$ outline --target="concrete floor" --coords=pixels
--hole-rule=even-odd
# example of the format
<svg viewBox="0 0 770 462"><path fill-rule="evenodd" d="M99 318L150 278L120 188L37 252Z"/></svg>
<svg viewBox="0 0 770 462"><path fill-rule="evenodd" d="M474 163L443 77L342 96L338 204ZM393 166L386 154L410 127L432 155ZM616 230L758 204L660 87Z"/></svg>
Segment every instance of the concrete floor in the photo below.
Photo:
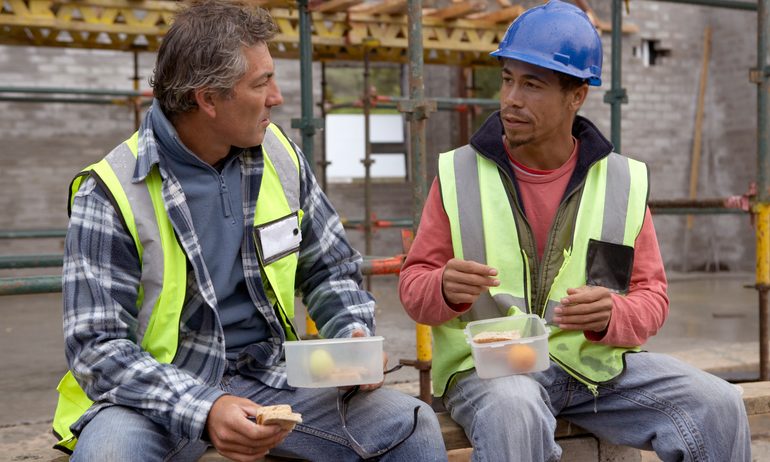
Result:
<svg viewBox="0 0 770 462"><path fill-rule="evenodd" d="M0 427L0 461L41 460L48 461L58 456L59 452L49 449L54 440L48 431L56 399L55 386L65 370L62 347L60 294L1 296L2 320L0 324ZM753 274L733 273L711 274L670 274L671 313L667 323L658 335L648 343L647 350L670 353L696 365L724 376L749 380L758 376L758 313L756 292L743 286L754 284ZM372 277L372 291L378 299L377 318L377 333L386 337L385 348L393 365L400 359L412 359L416 356L413 324L400 307L396 293L396 276ZM387 385L416 391L417 371L409 367L388 376ZM755 445L754 460L770 460L767 441L770 431L763 430ZM770 429L766 422L756 422L766 429Z"/></svg>

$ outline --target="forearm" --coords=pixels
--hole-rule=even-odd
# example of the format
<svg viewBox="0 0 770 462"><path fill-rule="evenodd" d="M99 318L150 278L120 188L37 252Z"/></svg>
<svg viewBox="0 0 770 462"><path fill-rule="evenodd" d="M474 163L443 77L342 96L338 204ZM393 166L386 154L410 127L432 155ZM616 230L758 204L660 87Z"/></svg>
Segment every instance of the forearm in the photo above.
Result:
<svg viewBox="0 0 770 462"><path fill-rule="evenodd" d="M438 190L438 182L434 181L425 204L419 229L400 274L399 285L399 294L401 302L409 316L417 322L428 325L438 325L454 318L464 311L470 308L470 305L451 306L447 304L442 291L442 276L446 264L453 256L453 252L448 219L442 207Z"/></svg>

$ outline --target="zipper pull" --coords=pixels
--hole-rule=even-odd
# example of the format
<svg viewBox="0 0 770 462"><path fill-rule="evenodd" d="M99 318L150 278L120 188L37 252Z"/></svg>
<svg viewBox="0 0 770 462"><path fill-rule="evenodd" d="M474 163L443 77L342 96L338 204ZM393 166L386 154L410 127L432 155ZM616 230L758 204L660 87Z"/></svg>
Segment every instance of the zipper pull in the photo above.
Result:
<svg viewBox="0 0 770 462"><path fill-rule="evenodd" d="M229 191L225 182L223 178L220 177L220 195L222 202L223 209L224 215L227 218L231 216L231 210L229 196Z"/></svg>
<svg viewBox="0 0 770 462"><path fill-rule="evenodd" d="M592 384L588 384L589 385L586 385L587 389L593 394L594 400L594 414L598 413L598 397L599 393L597 385Z"/></svg>

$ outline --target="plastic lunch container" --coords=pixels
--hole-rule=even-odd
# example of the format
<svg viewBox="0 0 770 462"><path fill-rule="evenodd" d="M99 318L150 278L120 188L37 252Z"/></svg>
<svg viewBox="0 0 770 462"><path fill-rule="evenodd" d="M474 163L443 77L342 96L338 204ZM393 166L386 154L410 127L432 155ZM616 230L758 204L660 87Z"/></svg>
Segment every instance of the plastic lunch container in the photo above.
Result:
<svg viewBox="0 0 770 462"><path fill-rule="evenodd" d="M287 380L289 385L296 387L319 388L378 383L383 380L383 336L292 341L284 343L287 368Z"/></svg>
<svg viewBox="0 0 770 462"><path fill-rule="evenodd" d="M465 333L472 350L472 354L478 376L482 378L492 378L510 375L541 371L547 369L550 364L548 353L548 330L543 320L535 315L528 314L482 320L469 322L466 326ZM477 342L474 338L482 340L481 336L490 339L501 339L483 343Z"/></svg>

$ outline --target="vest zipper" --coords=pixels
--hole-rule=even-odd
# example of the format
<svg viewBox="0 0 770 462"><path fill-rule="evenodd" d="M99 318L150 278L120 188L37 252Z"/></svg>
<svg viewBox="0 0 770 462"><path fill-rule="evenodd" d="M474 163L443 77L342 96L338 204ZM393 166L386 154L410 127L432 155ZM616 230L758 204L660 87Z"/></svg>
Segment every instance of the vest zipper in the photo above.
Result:
<svg viewBox="0 0 770 462"><path fill-rule="evenodd" d="M564 214L564 209L563 205L584 186L586 180L584 179L579 183L564 197L560 203L553 221L549 230L548 236L545 248L544 258L547 258L553 253L546 251L552 247L554 236L554 224L560 215ZM540 308L540 316L542 317L546 314L550 293L550 288L546 291L543 287L547 279L547 276L544 271L538 274L538 296L536 300L537 304ZM570 238L570 250L572 246L572 239L574 239L574 234L575 224L577 220L578 213L576 211L572 225L573 232ZM548 267L543 263L542 268ZM557 277L555 273L554 278Z"/></svg>
<svg viewBox="0 0 770 462"><path fill-rule="evenodd" d="M515 191L514 183L511 177L502 169L498 167L498 170L507 181L502 182L509 196L509 200L521 216L526 227L526 231L530 237L529 242L533 243L531 227L518 201L518 197ZM534 314L532 309L538 305L532 302L531 293L532 288L527 283L530 279L524 274L524 297L526 305L525 309L525 313L530 314ZM525 269L529 271L530 276L533 270L535 275L539 274L539 262L537 258L526 258L527 251L522 246L523 257L525 260ZM514 223L516 223L516 216L512 209ZM519 227L517 224L515 232L519 233ZM521 248L520 233L519 235L519 244ZM532 262L533 267L530 267L530 259ZM535 248L533 255L537 254ZM531 247L529 250L532 251Z"/></svg>
<svg viewBox="0 0 770 462"><path fill-rule="evenodd" d="M580 373L571 368L559 360L553 354L549 354L550 359L557 363L563 369L568 372L568 374L580 382L591 392L594 397L594 409L596 413L596 400L598 397L598 387L599 383L592 380L586 377Z"/></svg>

